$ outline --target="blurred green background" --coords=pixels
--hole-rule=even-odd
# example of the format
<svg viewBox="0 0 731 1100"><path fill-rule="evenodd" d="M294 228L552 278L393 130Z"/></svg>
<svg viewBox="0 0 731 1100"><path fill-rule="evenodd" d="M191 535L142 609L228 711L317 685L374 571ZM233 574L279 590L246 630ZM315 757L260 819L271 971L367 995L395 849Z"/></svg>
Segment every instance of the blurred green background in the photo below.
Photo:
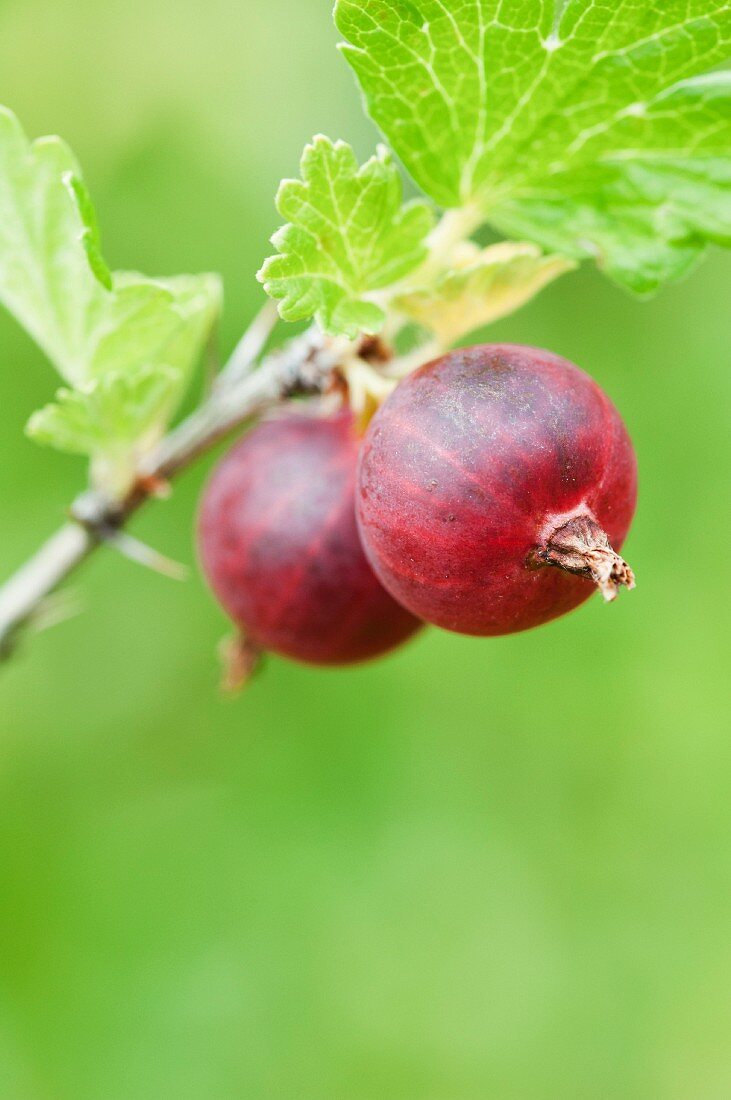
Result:
<svg viewBox="0 0 731 1100"><path fill-rule="evenodd" d="M580 1098L719 1100L731 1096L731 755L729 705L730 260L715 254L693 277L646 305L632 301L588 269L561 281L523 312L491 329L492 337L543 345L584 365L621 407L639 450L642 504L627 550L641 584L609 609L597 599L561 622L522 636L484 642L430 632L385 663L333 674L274 661L240 701L220 701L215 644L227 627L198 577L178 586L108 553L99 554L77 581L86 613L32 640L0 678L0 1096L5 1100L526 1100ZM78 152L98 206L107 254L114 265L161 273L214 269L225 275L228 299L221 343L228 350L262 298L254 276L277 220L271 199L281 176L294 174L302 144L317 130L350 139L365 156L376 139L336 45L326 0L125 0L5 0L0 5L0 101L15 108L31 134L60 132ZM81 463L37 448L23 438L24 421L53 393L56 378L30 342L4 314L0 319L0 574L10 573L54 528L85 475ZM208 461L181 480L173 500L138 517L134 532L172 556L192 563L192 515Z"/></svg>

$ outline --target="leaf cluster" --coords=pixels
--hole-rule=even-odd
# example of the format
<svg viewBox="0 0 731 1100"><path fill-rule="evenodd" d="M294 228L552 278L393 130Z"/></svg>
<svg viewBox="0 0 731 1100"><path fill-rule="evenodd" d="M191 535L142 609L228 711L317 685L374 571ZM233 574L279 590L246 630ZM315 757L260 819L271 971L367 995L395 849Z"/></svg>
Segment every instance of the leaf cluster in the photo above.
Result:
<svg viewBox="0 0 731 1100"><path fill-rule="evenodd" d="M275 251L258 275L286 321L315 320L325 333L355 341L362 333L395 336L410 325L425 331L428 347L447 346L523 305L550 281L588 259L629 291L646 294L689 271L710 244L731 245L731 72L725 69L731 38L731 6L711 0L615 0L611 5L594 0L337 0L334 19L345 41L340 48L360 83L366 109L387 141L362 165L348 144L317 135L304 151L299 178L283 181L275 203L285 223L273 238ZM58 137L29 142L13 113L0 107L0 300L42 348L64 382L54 402L32 415L28 430L37 441L90 458L94 481L117 495L127 490L140 459L168 427L217 323L222 303L221 279L211 274L158 278L109 270L93 206L74 155ZM397 157L423 195L406 202ZM508 239L484 248L475 239L484 227Z"/></svg>
<svg viewBox="0 0 731 1100"><path fill-rule="evenodd" d="M493 0L336 0L335 21L346 42L340 47L360 83L367 110L421 191L463 230L452 243L458 246L482 224L519 242L519 252L505 251L506 271L497 274L500 252L481 261L441 247L439 234L421 241L431 254L425 269L413 236L392 279L390 301L414 311L440 336L456 338L500 313L493 291L498 284L505 309L515 308L553 276L583 260L594 260L611 279L631 291L647 295L690 269L711 243L731 245L731 72L718 68L729 57L731 6L700 0L616 0L610 5L593 0L533 0L511 4ZM303 183L284 182L278 209L290 222L273 240L281 255L265 264L261 277L271 295L283 299L282 316L316 316L330 332L350 331L352 308L370 331L384 323L384 282L394 259L386 241L397 241L400 219L410 215L394 206L395 177L373 179L367 204L380 212L374 252L362 252L363 226L353 220L364 185L344 147L317 140L321 171L311 174L312 148L304 154ZM412 228L427 234L428 217L411 213ZM339 175L336 163L350 159L347 176ZM332 176L338 175L337 202L333 203ZM515 299L506 300L506 285L514 287ZM367 306L375 297L382 314Z"/></svg>

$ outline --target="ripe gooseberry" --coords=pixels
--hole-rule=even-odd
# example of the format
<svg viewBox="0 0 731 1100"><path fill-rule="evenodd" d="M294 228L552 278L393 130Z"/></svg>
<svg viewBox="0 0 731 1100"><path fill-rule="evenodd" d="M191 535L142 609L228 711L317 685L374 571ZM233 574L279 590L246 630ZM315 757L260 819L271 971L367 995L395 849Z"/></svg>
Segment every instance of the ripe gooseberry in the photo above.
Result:
<svg viewBox="0 0 731 1100"><path fill-rule="evenodd" d="M456 351L426 365L402 381L372 420L362 448L357 499L360 533L371 564L387 590L416 616L450 630L473 635L501 635L537 626L578 606L599 586L606 599L613 599L620 585L634 586L633 573L612 547L621 548L636 505L636 462L630 439L614 406L593 380L571 363L551 353L523 346L487 345Z"/></svg>
<svg viewBox="0 0 731 1100"><path fill-rule="evenodd" d="M205 573L220 602L251 645L301 661L327 665L356 662L382 654L409 638L422 624L387 595L365 558L357 531L354 494L359 438L349 411L329 417L295 414L261 423L234 446L217 467L205 491L200 510L198 535L200 555Z"/></svg>

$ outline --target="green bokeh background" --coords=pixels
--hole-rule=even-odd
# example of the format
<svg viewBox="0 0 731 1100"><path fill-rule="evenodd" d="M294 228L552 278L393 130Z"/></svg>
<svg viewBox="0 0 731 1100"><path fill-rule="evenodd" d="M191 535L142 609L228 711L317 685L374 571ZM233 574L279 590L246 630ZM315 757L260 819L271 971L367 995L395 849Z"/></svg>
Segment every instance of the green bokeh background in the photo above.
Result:
<svg viewBox="0 0 731 1100"><path fill-rule="evenodd" d="M216 643L227 627L198 577L178 586L104 552L76 579L85 614L33 639L0 678L0 1096L5 1100L524 1100L583 1098L718 1100L731 1096L731 747L729 736L730 261L718 253L688 280L648 304L636 303L588 270L564 279L523 312L491 329L493 338L541 344L576 361L596 376L622 408L640 454L642 504L626 551L639 574L639 590L608 609L597 599L559 623L521 636L485 642L431 632L386 662L328 674L273 661L246 696L231 704L217 696ZM374 144L323 0L125 0L7 0L0 4L0 101L13 106L31 133L63 133L84 163L113 265L161 273L214 269L225 275L228 297L221 344L229 349L262 298L253 277L277 221L271 200L280 176L294 173L302 144L317 130L348 138L364 156ZM4 314L0 319L0 574L10 573L54 528L83 477L82 463L44 451L23 439L24 422L53 392L56 379L30 342ZM192 563L191 520L208 461L183 477L172 500L139 516L134 532L170 555Z"/></svg>

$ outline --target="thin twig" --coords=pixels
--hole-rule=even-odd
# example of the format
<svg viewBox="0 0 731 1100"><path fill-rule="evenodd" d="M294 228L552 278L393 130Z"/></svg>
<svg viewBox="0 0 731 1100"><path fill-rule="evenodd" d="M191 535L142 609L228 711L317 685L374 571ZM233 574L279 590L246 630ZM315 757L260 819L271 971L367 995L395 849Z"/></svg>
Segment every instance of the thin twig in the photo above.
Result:
<svg viewBox="0 0 731 1100"><path fill-rule="evenodd" d="M49 596L114 532L119 532L128 519L166 483L239 426L293 395L323 393L331 379L333 370L348 353L348 342L329 339L313 329L288 343L282 350L272 353L254 370L256 361L268 339L274 324L270 310L262 311L234 353L208 400L168 434L140 465L137 483L124 501L115 501L92 489L80 495L68 511L71 518L0 590L0 661L11 656L23 627L32 623Z"/></svg>

